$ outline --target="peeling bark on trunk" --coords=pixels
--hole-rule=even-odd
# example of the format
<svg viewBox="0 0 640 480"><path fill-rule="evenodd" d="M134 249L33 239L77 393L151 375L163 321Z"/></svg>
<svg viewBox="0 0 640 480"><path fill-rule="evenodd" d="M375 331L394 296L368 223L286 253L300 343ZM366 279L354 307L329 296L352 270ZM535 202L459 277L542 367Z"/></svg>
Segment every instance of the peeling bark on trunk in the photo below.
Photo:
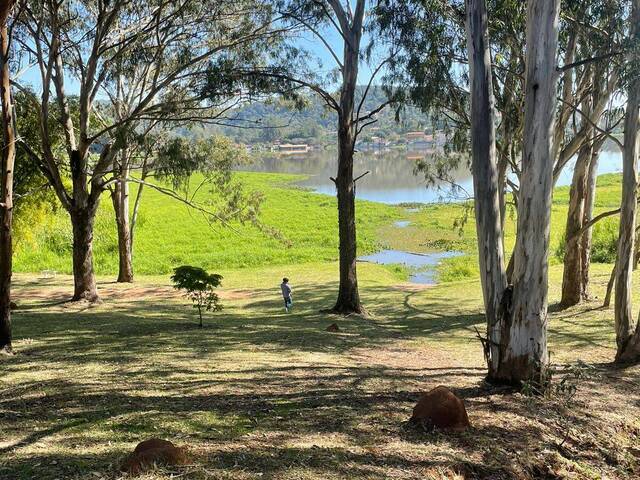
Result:
<svg viewBox="0 0 640 480"><path fill-rule="evenodd" d="M126 179L128 175L128 169L124 167L112 193L112 200L115 213L118 235L118 243L119 269L117 282L124 283L132 283L134 280L132 260L132 240L129 216L129 183Z"/></svg>
<svg viewBox="0 0 640 480"><path fill-rule="evenodd" d="M640 80L636 77L630 79L628 90L624 130L623 174L622 189L622 196L616 269L615 292L615 320L617 351L615 361L621 363L640 361L640 322L635 326L632 311L632 264L634 251L638 180L637 176L639 147L639 134ZM640 0L634 0L632 5L631 28L631 39L637 41L640 36Z"/></svg>
<svg viewBox="0 0 640 480"><path fill-rule="evenodd" d="M511 317L503 325L500 364L493 380L517 384L524 381L543 382L544 367L548 362L547 339L547 323L548 261L552 191L553 183L553 141L557 83L556 62L560 0L529 0L527 11L527 36L523 165L518 205L518 231L514 254L513 293L509 310Z"/></svg>
<svg viewBox="0 0 640 480"><path fill-rule="evenodd" d="M15 157L15 139L13 107L11 99L9 60L9 38L7 24L7 19L13 3L12 1L0 2L0 97L2 112L3 141L0 189L2 206L0 208L0 352L12 353L11 306L12 250L13 183L13 176Z"/></svg>
<svg viewBox="0 0 640 480"><path fill-rule="evenodd" d="M500 176L496 156L494 106L486 5L484 0L466 0L466 10L467 46L469 59L471 92L471 115L472 167L474 187L474 206L479 255L479 263L487 324L487 338L485 349L489 379L495 377L500 364L500 351L502 318L500 306L507 284L504 262L502 219L503 219L500 189Z"/></svg>
<svg viewBox="0 0 640 480"><path fill-rule="evenodd" d="M583 247L582 234L578 234L582 228L585 215L589 174L589 169L592 157L592 144L584 144L581 148L575 166L570 190L569 205L566 226L566 237L561 304L564 308L575 305L587 299L587 294L583 280Z"/></svg>

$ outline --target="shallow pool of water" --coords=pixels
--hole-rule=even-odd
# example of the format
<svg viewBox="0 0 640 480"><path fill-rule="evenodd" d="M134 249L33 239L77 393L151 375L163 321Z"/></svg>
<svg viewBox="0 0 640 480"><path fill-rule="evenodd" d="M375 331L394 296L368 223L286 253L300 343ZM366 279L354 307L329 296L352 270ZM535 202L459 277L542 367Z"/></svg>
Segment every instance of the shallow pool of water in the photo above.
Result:
<svg viewBox="0 0 640 480"><path fill-rule="evenodd" d="M407 227L412 223L409 221L402 220L404 221L397 221L393 224L398 228L405 228Z"/></svg>
<svg viewBox="0 0 640 480"><path fill-rule="evenodd" d="M456 257L464 255L464 252L454 251L438 252L421 254L395 250L384 250L374 254L360 257L357 260L386 265L401 264L411 268L413 271L409 278L410 282L419 284L434 285L438 282L436 266L444 259Z"/></svg>

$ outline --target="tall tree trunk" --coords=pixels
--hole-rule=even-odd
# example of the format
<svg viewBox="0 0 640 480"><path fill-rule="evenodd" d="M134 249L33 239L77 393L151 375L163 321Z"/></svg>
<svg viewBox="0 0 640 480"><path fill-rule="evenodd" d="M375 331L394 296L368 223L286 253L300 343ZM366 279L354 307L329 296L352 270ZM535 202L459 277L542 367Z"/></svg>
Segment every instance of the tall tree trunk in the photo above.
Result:
<svg viewBox="0 0 640 480"><path fill-rule="evenodd" d="M349 134L341 129L338 162L339 166L336 181L338 204L339 228L339 256L340 282L337 302L333 310L340 313L362 313L362 308L359 296L356 266L357 253L356 248L355 199L355 186L353 180L353 151L349 144Z"/></svg>
<svg viewBox="0 0 640 480"><path fill-rule="evenodd" d="M591 143L585 143L581 148L574 169L570 192L566 227L566 238L562 289L561 306L566 307L573 306L585 300L587 293L584 289L582 268L583 264L583 247L582 234L578 234L582 228L585 215L585 210L588 184L589 169L592 157L592 147Z"/></svg>
<svg viewBox="0 0 640 480"><path fill-rule="evenodd" d="M120 176L112 193L112 200L115 213L118 235L119 270L117 282L124 283L132 283L134 280L132 260L132 241L129 212L129 182L127 181L128 171L127 167L123 166Z"/></svg>
<svg viewBox="0 0 640 480"><path fill-rule="evenodd" d="M137 220L139 215L139 210L143 192L144 184L140 183L138 186L130 222L130 249L131 255L133 258L134 244L134 240L135 228L137 224ZM142 167L141 180L145 181L148 175L148 168L146 160L145 160Z"/></svg>
<svg viewBox="0 0 640 480"><path fill-rule="evenodd" d="M103 148L99 158L93 169L91 183L88 182L88 147L84 146L81 150L70 150L70 160L73 196L70 202L67 197L68 204L67 208L71 218L73 229L73 252L74 300L86 300L90 302L95 302L99 301L95 278L93 256L93 238L95 218L104 187L101 178L112 165L113 161L111 144L107 144ZM55 191L60 198L61 192Z"/></svg>
<svg viewBox="0 0 640 480"><path fill-rule="evenodd" d="M615 284L616 277L616 273L617 269L615 263L611 272L609 280L607 284L605 295L603 303L603 308L607 308L610 307L612 294Z"/></svg>
<svg viewBox="0 0 640 480"><path fill-rule="evenodd" d="M634 250L638 181L637 177L639 145L639 135L640 79L636 76L629 79L624 131L623 174L622 189L622 196L616 269L615 292L615 320L617 351L616 356L616 362L627 362L640 360L640 322L637 328L633 329L634 321L632 311L632 263ZM633 0L631 20L631 40L636 41L640 40L640 0ZM632 56L630 63L634 61Z"/></svg>
<svg viewBox="0 0 640 480"><path fill-rule="evenodd" d="M525 108L524 126L523 165L518 207L518 231L514 254L513 291L509 321L504 322L501 343L500 366L494 377L498 381L518 384L524 381L543 382L544 366L548 363L547 334L548 261L554 160L552 155L557 83L556 62L560 0L529 0L527 10Z"/></svg>
<svg viewBox="0 0 640 480"><path fill-rule="evenodd" d="M500 364L500 350L502 317L500 306L507 283L504 261L501 198L500 190L501 176L497 162L496 155L493 90L487 14L485 0L466 0L466 10L467 46L469 59L471 92L471 117L472 167L474 187L474 206L479 255L479 263L487 323L487 338L485 349L489 379L495 377Z"/></svg>
<svg viewBox="0 0 640 480"><path fill-rule="evenodd" d="M93 236L95 217L97 205L91 207L87 207L80 209L75 209L70 212L71 221L73 226L73 254L74 300L86 300L90 302L95 302L99 300L94 272L93 255Z"/></svg>
<svg viewBox="0 0 640 480"><path fill-rule="evenodd" d="M356 248L355 187L353 172L353 160L356 131L356 125L354 121L354 112L355 92L358 74L359 50L361 35L361 29L356 26L346 33L347 37L344 43L344 57L343 80L341 91L338 133L338 172L335 180L338 202L339 238L339 255L340 281L337 301L332 311L344 314L364 312L359 296L356 266L357 253Z"/></svg>
<svg viewBox="0 0 640 480"><path fill-rule="evenodd" d="M603 140L594 142L591 154L592 155L589 167L587 182L587 190L582 224L585 225L592 220L595 203L597 183L597 176L600 152L603 144ZM592 225L582 234L581 263L581 275L582 289L584 293L584 299L591 299L590 286L590 272L593 229Z"/></svg>
<svg viewBox="0 0 640 480"><path fill-rule="evenodd" d="M10 1L0 1L0 87L1 91L3 142L0 188L1 193L0 220L0 352L12 353L11 304L12 250L13 182L13 177L15 158L15 139L13 106L11 99L9 60L9 40L7 19L14 2Z"/></svg>

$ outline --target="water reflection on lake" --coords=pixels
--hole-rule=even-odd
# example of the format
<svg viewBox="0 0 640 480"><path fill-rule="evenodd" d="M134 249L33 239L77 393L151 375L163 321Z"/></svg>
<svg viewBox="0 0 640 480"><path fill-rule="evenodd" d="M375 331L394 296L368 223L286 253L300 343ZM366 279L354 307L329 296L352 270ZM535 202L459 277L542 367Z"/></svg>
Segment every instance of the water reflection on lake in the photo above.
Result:
<svg viewBox="0 0 640 480"><path fill-rule="evenodd" d="M423 157L425 153L400 151L383 153L361 152L356 154L354 160L354 177L369 171L371 172L357 183L357 198L391 204L406 203L428 203L463 199L472 194L473 189L471 175L467 167L462 168L453 174L455 182L462 188L452 191L449 184L426 187L423 174L414 175L416 159ZM256 159L254 164L246 169L256 171L311 175L299 184L322 194L335 195L335 187L330 178L336 176L337 164L336 153L331 151L320 151L297 156L287 156L267 155ZM619 151L602 151L600 158L598 174L621 172L622 158ZM570 185L574 160L565 169L559 178L558 185Z"/></svg>
<svg viewBox="0 0 640 480"><path fill-rule="evenodd" d="M426 188L423 174L413 175L417 157L425 156L404 151L377 154L372 152L356 153L354 160L354 177L369 171L370 173L357 182L357 198L390 204L407 203L430 203L440 201L451 197L452 193L449 184L438 187ZM329 177L336 177L337 161L335 152L323 151L297 156L267 156L257 159L249 169L255 171L300 174L307 174L311 177L298 184L310 188L319 193L335 195L335 186ZM466 190L455 192L455 198L467 197L466 192L472 193L472 184L470 172L465 168L454 174L456 182Z"/></svg>

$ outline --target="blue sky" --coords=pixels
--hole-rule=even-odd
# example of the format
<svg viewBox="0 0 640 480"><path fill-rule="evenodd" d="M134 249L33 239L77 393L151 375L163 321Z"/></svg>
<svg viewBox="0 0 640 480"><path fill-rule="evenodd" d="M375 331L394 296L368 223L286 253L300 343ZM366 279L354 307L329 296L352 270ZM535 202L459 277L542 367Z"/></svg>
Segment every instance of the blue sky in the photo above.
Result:
<svg viewBox="0 0 640 480"><path fill-rule="evenodd" d="M307 32L292 41L295 45L308 51L315 60L319 61L322 65L322 73L327 73L337 67L335 60L322 41L315 34ZM332 25L327 25L319 32L342 61L343 43L341 36ZM37 90L41 89L40 74L37 67L33 67L24 72L18 80L22 83L28 84L32 86ZM68 73L65 77L65 88L68 94L79 94L80 84L72 74ZM368 84L373 68L362 61L359 71L359 84ZM363 50L370 40L369 36L365 34L361 43Z"/></svg>

